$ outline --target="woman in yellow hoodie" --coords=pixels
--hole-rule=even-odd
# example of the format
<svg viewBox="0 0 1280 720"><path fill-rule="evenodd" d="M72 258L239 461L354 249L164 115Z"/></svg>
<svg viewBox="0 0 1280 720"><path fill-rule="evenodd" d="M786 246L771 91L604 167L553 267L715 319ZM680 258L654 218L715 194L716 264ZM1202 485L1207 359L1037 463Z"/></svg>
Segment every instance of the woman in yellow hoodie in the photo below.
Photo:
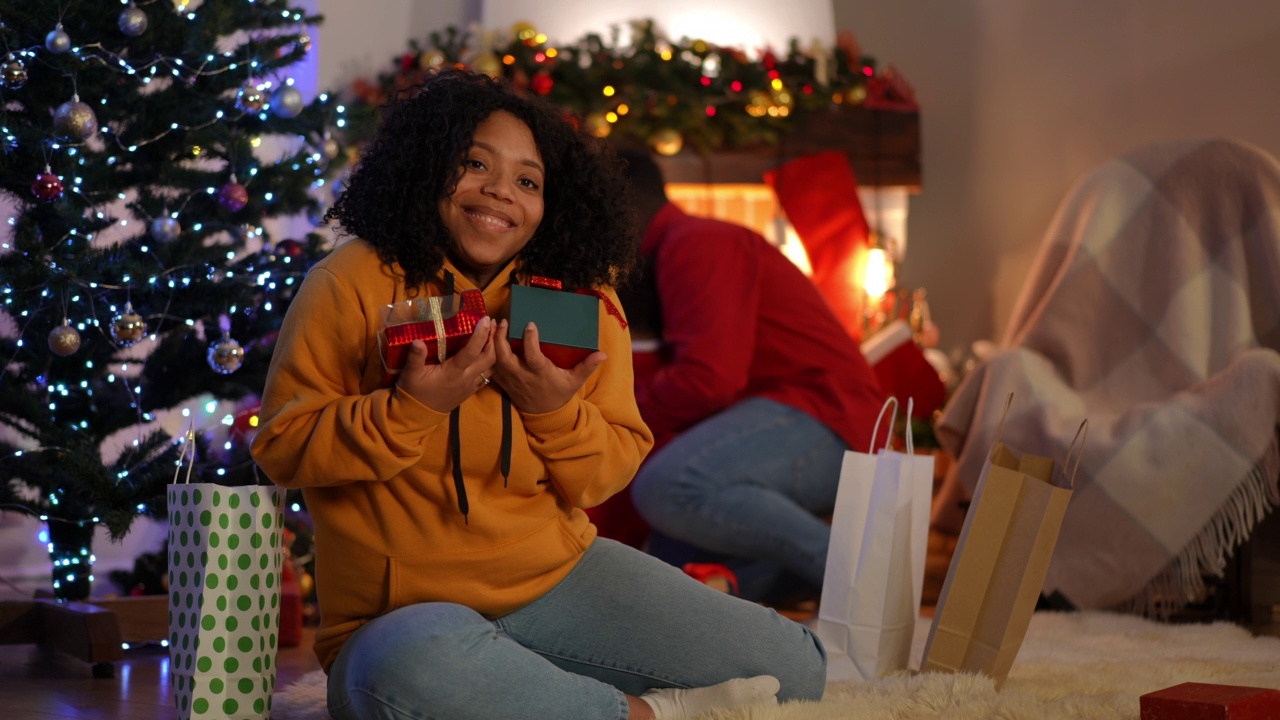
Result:
<svg viewBox="0 0 1280 720"><path fill-rule="evenodd" d="M286 315L267 381L253 455L275 484L302 489L315 525L317 590L322 619L314 648L329 677L328 711L339 720L393 717L600 719L688 717L718 707L822 696L825 652L810 631L759 606L716 592L632 548L599 538L583 511L626 487L653 441L634 402L628 333L611 286L631 268L635 244L616 158L580 134L549 105L520 95L484 75L446 69L388 109L381 127L329 214L350 238L310 271ZM599 350L568 370L556 366L541 352L535 325L526 326L522 354L507 341L511 285L546 276L600 294ZM460 351L429 363L427 347L416 340L396 380L385 380L378 339L387 307L396 302L480 290L488 313Z"/></svg>

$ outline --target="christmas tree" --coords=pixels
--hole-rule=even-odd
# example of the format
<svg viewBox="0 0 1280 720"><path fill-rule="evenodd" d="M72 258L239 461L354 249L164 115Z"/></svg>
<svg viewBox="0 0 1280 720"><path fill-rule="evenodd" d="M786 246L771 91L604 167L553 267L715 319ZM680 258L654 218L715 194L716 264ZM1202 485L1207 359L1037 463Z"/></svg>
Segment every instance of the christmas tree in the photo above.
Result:
<svg viewBox="0 0 1280 720"><path fill-rule="evenodd" d="M311 49L307 29L321 20L278 0L170 1L139 4L0 1L0 167L0 312L0 509L25 512L48 522L56 596L81 598L89 593L89 539L96 524L106 525L114 539L124 536L138 515L163 515L165 485L173 481L185 433L166 433L159 422L168 412L185 412L195 401L253 399L261 391L275 333L296 283L325 248L323 236L273 237L271 218L317 217L343 156L335 139L344 108L325 93L308 102L290 76ZM245 484L257 481L246 448L227 439L217 418L191 435L198 447L191 481Z"/></svg>

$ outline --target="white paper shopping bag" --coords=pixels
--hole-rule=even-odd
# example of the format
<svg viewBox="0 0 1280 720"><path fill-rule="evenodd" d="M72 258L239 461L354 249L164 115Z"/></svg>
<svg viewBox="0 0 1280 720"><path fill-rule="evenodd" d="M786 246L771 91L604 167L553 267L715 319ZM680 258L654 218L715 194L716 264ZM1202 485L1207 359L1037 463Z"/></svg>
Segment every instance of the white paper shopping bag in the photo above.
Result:
<svg viewBox="0 0 1280 720"><path fill-rule="evenodd" d="M889 398L879 416L868 453L846 451L841 469L816 630L828 653L828 681L868 680L907 667L915 624L920 609L933 478L933 455L915 455L910 422L906 422L906 453L888 450L888 443L877 453L874 447L885 412L892 406L891 429L897 416L897 399ZM909 399L907 419L913 406Z"/></svg>

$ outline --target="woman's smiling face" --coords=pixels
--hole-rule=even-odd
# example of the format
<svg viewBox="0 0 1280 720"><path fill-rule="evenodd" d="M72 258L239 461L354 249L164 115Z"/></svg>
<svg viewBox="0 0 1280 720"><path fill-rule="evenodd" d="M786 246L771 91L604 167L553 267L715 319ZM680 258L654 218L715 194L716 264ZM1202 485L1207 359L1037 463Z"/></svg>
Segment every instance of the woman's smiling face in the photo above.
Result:
<svg viewBox="0 0 1280 720"><path fill-rule="evenodd" d="M543 216L545 167L531 130L520 120L506 111L496 111L478 125L470 149L464 154L460 175L452 192L439 201L439 214L451 236L450 261L482 290L532 238Z"/></svg>

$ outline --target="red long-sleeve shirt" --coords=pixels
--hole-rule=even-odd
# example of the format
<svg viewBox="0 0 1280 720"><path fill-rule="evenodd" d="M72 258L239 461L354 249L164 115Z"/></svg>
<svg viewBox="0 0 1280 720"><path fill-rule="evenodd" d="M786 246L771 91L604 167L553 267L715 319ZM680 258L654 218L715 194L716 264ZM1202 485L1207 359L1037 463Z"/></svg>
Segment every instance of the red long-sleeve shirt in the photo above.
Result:
<svg viewBox="0 0 1280 720"><path fill-rule="evenodd" d="M673 359L636 390L640 413L657 438L674 434L744 399L763 396L807 412L841 437L851 448L866 451L884 398L872 369L810 280L786 257L756 232L727 222L687 215L671 203L658 212L646 231L640 251L651 259L661 305L664 341Z"/></svg>

